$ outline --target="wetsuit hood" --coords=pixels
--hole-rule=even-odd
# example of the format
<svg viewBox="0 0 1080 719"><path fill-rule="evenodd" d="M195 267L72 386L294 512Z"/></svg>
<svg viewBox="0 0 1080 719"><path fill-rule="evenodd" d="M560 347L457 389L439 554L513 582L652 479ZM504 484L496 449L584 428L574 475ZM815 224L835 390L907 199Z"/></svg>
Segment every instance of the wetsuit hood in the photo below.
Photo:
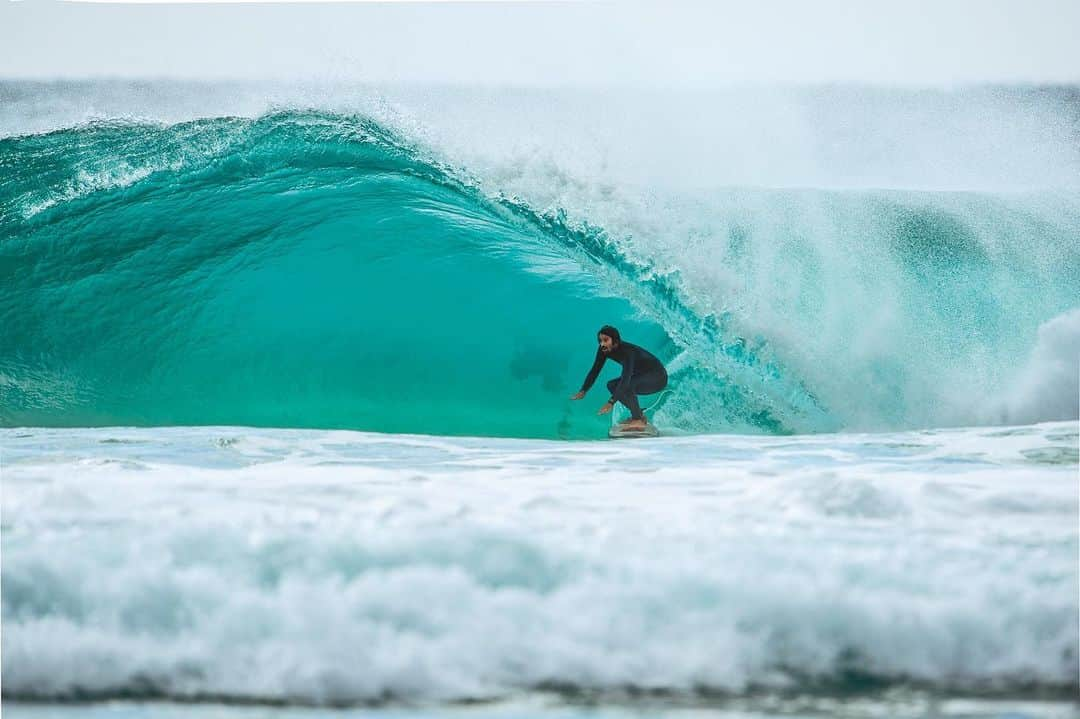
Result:
<svg viewBox="0 0 1080 719"><path fill-rule="evenodd" d="M621 337L619 331L611 325L603 325L597 333L609 336L616 344L621 343Z"/></svg>

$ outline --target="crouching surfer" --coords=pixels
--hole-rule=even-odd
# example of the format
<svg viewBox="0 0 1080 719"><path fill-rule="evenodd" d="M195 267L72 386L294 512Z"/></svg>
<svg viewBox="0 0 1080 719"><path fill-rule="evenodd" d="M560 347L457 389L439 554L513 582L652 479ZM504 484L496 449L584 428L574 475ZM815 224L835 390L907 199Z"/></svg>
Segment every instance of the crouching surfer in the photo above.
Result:
<svg viewBox="0 0 1080 719"><path fill-rule="evenodd" d="M628 429L643 429L649 424L638 402L638 395L648 395L662 391L668 383L667 373L662 363L653 355L644 349L631 343L622 341L619 330L606 324L598 332L598 350L593 364L579 392L570 397L574 400L582 399L594 383L605 361L610 358L622 366L621 376L607 383L611 399L597 411L602 415L611 412L617 400L630 410L631 418L619 424Z"/></svg>

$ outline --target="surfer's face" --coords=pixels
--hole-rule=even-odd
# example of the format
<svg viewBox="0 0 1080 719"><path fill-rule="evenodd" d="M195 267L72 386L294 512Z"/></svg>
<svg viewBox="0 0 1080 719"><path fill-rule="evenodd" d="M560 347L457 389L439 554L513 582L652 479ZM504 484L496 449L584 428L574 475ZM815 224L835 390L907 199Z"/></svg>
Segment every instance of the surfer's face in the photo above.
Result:
<svg viewBox="0 0 1080 719"><path fill-rule="evenodd" d="M603 334L598 334L598 340L601 350L606 353L610 352L614 346L614 343L611 337Z"/></svg>

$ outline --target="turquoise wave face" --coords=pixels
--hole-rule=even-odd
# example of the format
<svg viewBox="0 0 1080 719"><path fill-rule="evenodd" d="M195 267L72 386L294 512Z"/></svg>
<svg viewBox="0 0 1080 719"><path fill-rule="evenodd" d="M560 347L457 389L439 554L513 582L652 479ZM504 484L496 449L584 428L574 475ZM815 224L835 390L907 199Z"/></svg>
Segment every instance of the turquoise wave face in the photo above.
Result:
<svg viewBox="0 0 1080 719"><path fill-rule="evenodd" d="M597 327L611 323L666 362L672 381L653 416L666 432L818 432L839 429L884 429L1003 421L972 408L1015 384L1045 322L1077 306L1080 266L1076 199L1069 193L1009 194L729 189L686 200L685 210L664 215L679 222L657 259L642 253L634 240L491 192L368 118L298 110L249 119L221 118L166 125L99 123L0 141L0 425L240 425L338 428L459 435L582 438L605 436L607 420L594 415L618 366L608 367L585 402L570 402L592 361Z"/></svg>
<svg viewBox="0 0 1080 719"><path fill-rule="evenodd" d="M103 124L1 141L0 228L0 420L5 425L234 425L320 427L463 435L579 438L601 436L607 425L594 411L607 398L602 382L619 371L611 365L585 402L569 402L593 360L596 329L607 322L673 365L674 390L666 399L674 430L791 431L798 423L828 421L809 395L737 338L726 338L720 322L696 317L679 303L669 281L621 258L598 230L569 228L558 216L541 216L512 201L491 200L368 120L315 113L280 113L255 120L217 119L168 126ZM785 388L782 403L687 356L685 348L706 343L708 352L766 384ZM635 306L618 289L639 295Z"/></svg>

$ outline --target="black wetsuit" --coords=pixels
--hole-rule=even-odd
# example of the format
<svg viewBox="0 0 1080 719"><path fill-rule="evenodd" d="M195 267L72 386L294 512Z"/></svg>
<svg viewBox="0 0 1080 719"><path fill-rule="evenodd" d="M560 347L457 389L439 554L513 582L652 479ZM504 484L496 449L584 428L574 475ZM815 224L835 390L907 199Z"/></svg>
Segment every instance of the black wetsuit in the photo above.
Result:
<svg viewBox="0 0 1080 719"><path fill-rule="evenodd" d="M608 354L598 347L595 360L581 388L581 392L586 393L594 383L605 361L611 359L622 365L622 372L619 378L609 381L607 385L611 395L611 402L619 401L629 409L634 420L644 418L636 395L652 394L662 390L666 387L668 379L666 370L660 361L653 355L639 346L626 342L620 342Z"/></svg>

